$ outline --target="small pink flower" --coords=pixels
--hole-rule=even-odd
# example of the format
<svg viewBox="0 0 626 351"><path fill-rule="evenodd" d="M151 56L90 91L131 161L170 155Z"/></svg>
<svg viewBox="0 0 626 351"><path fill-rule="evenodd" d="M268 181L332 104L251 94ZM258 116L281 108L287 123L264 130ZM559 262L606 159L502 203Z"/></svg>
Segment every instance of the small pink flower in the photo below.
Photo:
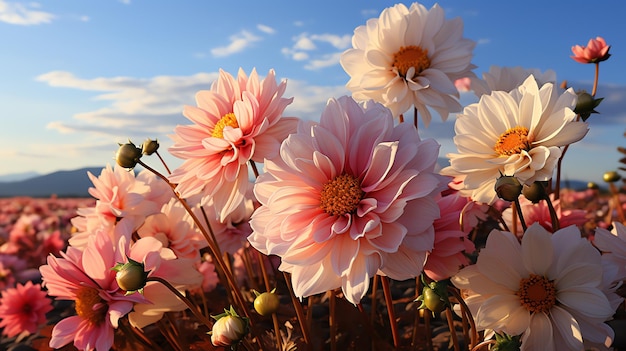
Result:
<svg viewBox="0 0 626 351"><path fill-rule="evenodd" d="M550 232L554 232L548 204L544 201L534 204L522 196L519 201L527 227L536 222L540 224L544 228ZM552 193L550 197L552 204L559 219L560 228L565 228L572 225L576 225L580 229L589 219L586 210L573 209L561 210L560 200L555 200ZM513 229L513 213L510 207L502 211L502 217L511 231ZM517 221L517 233L523 233L522 225L519 219Z"/></svg>
<svg viewBox="0 0 626 351"><path fill-rule="evenodd" d="M23 332L34 333L38 330L38 327L46 322L46 313L53 309L50 299L46 297L46 293L41 290L41 284L34 284L30 281L23 285L19 284L14 288L4 290L0 299L0 328L3 328L3 334L9 337L16 336Z"/></svg>
<svg viewBox="0 0 626 351"><path fill-rule="evenodd" d="M215 270L215 266L212 262L208 260L204 260L198 265L197 270L201 273L203 277L202 284L202 288L204 292L209 292L215 289L219 282L219 278Z"/></svg>
<svg viewBox="0 0 626 351"><path fill-rule="evenodd" d="M434 247L429 255L423 270L430 278L438 281L447 279L457 273L460 268L469 264L469 259L464 255L474 252L475 248L473 242L468 239L467 235L470 230L463 231L461 228L460 218L463 210L468 203L468 199L460 196L457 193L440 198L437 202L442 216L434 221L435 236Z"/></svg>
<svg viewBox="0 0 626 351"><path fill-rule="evenodd" d="M370 278L381 272L393 279L402 280L416 277L422 270L428 251L432 250L434 239L433 221L440 216L435 197L444 189L445 179L434 172L439 146L434 140L421 140L415 127L407 122L395 126L390 110L375 102L360 104L345 96L336 100L330 98L318 124L302 123L296 133L289 136L281 145L280 157L265 162L265 171L257 180L254 191L260 205L251 218L252 235L248 239L253 247L268 255L276 255L282 258L280 270L290 272L295 294L300 297L308 296L341 287L348 301L357 304L368 291Z"/></svg>
<svg viewBox="0 0 626 351"><path fill-rule="evenodd" d="M86 246L83 250L70 246L60 257L48 256L48 264L40 267L44 286L48 289L48 294L62 300L74 300L76 315L65 318L55 325L52 333L52 337L49 344L51 348L59 348L73 341L77 349L88 350L107 351L112 347L114 339L114 331L118 326L119 319L131 311L135 302L147 302L141 294L124 295L125 291L120 289L115 278L116 272L111 269L117 263L114 246L107 232L97 232L90 237Z"/></svg>
<svg viewBox="0 0 626 351"><path fill-rule="evenodd" d="M221 70L219 78L208 91L201 91L196 94L197 107L186 106L183 114L195 124L189 125L180 125L175 128L175 134L171 135L175 145L169 148L171 154L184 160L183 164L170 175L170 181L177 184L176 190L185 198L201 193L212 200L220 210L219 217L221 221L243 200L249 182L248 161L263 162L264 158L272 158L276 156L281 142L287 135L295 130L297 118L281 118L284 109L292 102L292 98L282 98L286 88L286 82L276 83L274 71L270 70L265 79L261 80L255 70L248 76L240 69L236 78Z"/></svg>
<svg viewBox="0 0 626 351"><path fill-rule="evenodd" d="M574 55L570 57L580 63L586 64L587 63L596 63L607 60L611 56L609 53L610 45L607 45L604 39L598 36L596 39L590 39L586 47L578 45L572 47L572 51Z"/></svg>
<svg viewBox="0 0 626 351"><path fill-rule="evenodd" d="M187 258L199 261L200 257L199 251L208 245L206 241L190 219L188 214L177 199L172 199L167 204L163 206L161 213L151 215L146 218L144 224L136 231L140 237L153 237L157 239L162 243L164 247L171 249L179 258Z"/></svg>
<svg viewBox="0 0 626 351"><path fill-rule="evenodd" d="M470 77L465 77L454 80L454 84L455 86L459 92L467 92L471 90L471 81Z"/></svg>

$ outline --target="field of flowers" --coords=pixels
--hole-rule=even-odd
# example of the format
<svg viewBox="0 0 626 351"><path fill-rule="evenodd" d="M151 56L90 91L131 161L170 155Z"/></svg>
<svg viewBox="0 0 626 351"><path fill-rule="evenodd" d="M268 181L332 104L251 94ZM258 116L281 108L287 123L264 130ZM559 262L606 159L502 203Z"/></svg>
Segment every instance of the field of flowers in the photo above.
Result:
<svg viewBox="0 0 626 351"><path fill-rule="evenodd" d="M223 72L212 86L196 94L197 106L184 106L183 113L191 124L176 126L168 152L184 161L176 170L164 163L157 139L119 145L115 162L91 177L90 199L0 199L0 348L11 350L304 350L625 350L626 324L623 283L626 278L625 194L618 159L626 150L616 145L616 171L604 174L606 191L593 184L579 192L561 187L561 165L570 144L583 141L602 98L595 97L600 64L610 57L608 44L600 37L572 47L572 59L595 69L594 89L590 94L556 82L556 74L518 67L493 67L479 79L472 71L473 41L463 37L461 19L447 20L438 4L428 9L417 3L390 7L354 31L353 46L341 55L341 64L351 78L346 84L353 95L330 98L317 123L282 115L293 99L284 97L287 81L277 82L272 69L263 78L255 71ZM427 127L434 115L446 119L449 113L457 113L454 142L458 152L445 155L451 163L442 169L438 166L439 142L418 136L418 118ZM460 106L459 90L471 90L481 99L476 103Z"/></svg>

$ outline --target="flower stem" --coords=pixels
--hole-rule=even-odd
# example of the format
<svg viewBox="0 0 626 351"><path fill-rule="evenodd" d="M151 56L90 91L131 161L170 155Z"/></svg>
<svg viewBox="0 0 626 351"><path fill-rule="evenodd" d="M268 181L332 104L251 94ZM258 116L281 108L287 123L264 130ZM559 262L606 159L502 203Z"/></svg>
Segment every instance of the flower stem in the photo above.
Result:
<svg viewBox="0 0 626 351"><path fill-rule="evenodd" d="M196 305L195 305L185 296L167 281L163 278L152 276L147 279L147 281L153 281L161 283L165 286L177 296L180 300L184 302L197 319L204 324L211 330L213 323L201 313L198 310Z"/></svg>
<svg viewBox="0 0 626 351"><path fill-rule="evenodd" d="M526 232L527 228L527 226L523 216L522 210L519 202L519 198L516 198L514 202L515 206L520 222L522 226L523 231Z"/></svg>
<svg viewBox="0 0 626 351"><path fill-rule="evenodd" d="M296 313L298 320L300 324L303 337L308 349L312 348L311 347L309 332L308 328L306 326L306 320L302 306L295 295L293 289L291 282L291 278L287 272L283 272L285 278L286 284L289 290L290 294Z"/></svg>
<svg viewBox="0 0 626 351"><path fill-rule="evenodd" d="M382 276L381 279L386 304L387 308L390 325L393 339L394 347L397 349L400 343L398 327L396 321L394 307L391 292L390 286L389 277L385 276Z"/></svg>
<svg viewBox="0 0 626 351"><path fill-rule="evenodd" d="M336 341L337 334L336 311L336 296L333 290L328 291L329 295L329 317L330 339L330 343L331 351L337 351L337 339Z"/></svg>
<svg viewBox="0 0 626 351"><path fill-rule="evenodd" d="M545 196L544 200L546 201L550 214L552 227L552 231L554 232L560 229L560 222L552 202L549 197L550 196Z"/></svg>
<svg viewBox="0 0 626 351"><path fill-rule="evenodd" d="M166 163L162 157L157 150L155 153L158 157L161 162L165 168L168 174L171 174L171 172L169 168Z"/></svg>
<svg viewBox="0 0 626 351"><path fill-rule="evenodd" d="M223 272L228 284L233 292L235 303L244 313L247 318L251 318L240 290L231 272L226 265L220 253L219 247L217 245L200 221L189 205L186 200L180 197L179 193L175 191L175 185L169 182L169 180L162 174L149 166L140 160L137 162L146 169L150 171L170 185L176 197L183 206L203 235L208 244L217 267Z"/></svg>
<svg viewBox="0 0 626 351"><path fill-rule="evenodd" d="M596 62L595 65L595 74L593 86L592 93L591 92L592 97L595 97L597 90L598 83L599 77L599 62Z"/></svg>
<svg viewBox="0 0 626 351"><path fill-rule="evenodd" d="M445 311L446 315L446 320L447 320L450 333L451 340L455 351L460 351L460 347L455 327L454 328L454 323L452 311L450 307L447 307Z"/></svg>

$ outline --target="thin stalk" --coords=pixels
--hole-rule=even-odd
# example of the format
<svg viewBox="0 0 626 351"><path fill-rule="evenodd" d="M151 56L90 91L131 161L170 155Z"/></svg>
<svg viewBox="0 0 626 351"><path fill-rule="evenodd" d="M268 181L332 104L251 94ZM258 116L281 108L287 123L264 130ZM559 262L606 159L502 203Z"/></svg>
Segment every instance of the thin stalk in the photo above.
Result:
<svg viewBox="0 0 626 351"><path fill-rule="evenodd" d="M157 150L155 153L158 157L161 163L162 163L168 174L171 174L171 172L169 168L166 163Z"/></svg>
<svg viewBox="0 0 626 351"><path fill-rule="evenodd" d="M598 83L599 77L599 62L596 62L595 65L595 74L593 87L591 95L593 96L591 97L595 97L597 90Z"/></svg>
<svg viewBox="0 0 626 351"><path fill-rule="evenodd" d="M414 122L413 120L415 128L418 129L418 110L415 106L414 109Z"/></svg>
<svg viewBox="0 0 626 351"><path fill-rule="evenodd" d="M491 340L486 340L478 344L470 350L473 351L477 351L481 349L482 347L487 346L492 344L496 344L496 340L490 339Z"/></svg>
<svg viewBox="0 0 626 351"><path fill-rule="evenodd" d="M308 349L312 348L311 347L309 332L308 328L306 326L306 318L301 304L298 300L294 293L289 274L285 272L283 272L288 289L296 312L297 318L300 324L303 337Z"/></svg>
<svg viewBox="0 0 626 351"><path fill-rule="evenodd" d="M210 329L212 328L213 322L203 315L191 301L167 281L163 278L152 276L147 279L147 281L153 281L161 283L177 296L180 300L184 302L197 319L204 324Z"/></svg>
<svg viewBox="0 0 626 351"><path fill-rule="evenodd" d="M451 338L452 343L454 346L454 350L456 351L460 351L460 347L455 327L454 328L454 323L452 311L450 307L447 307L445 311Z"/></svg>
<svg viewBox="0 0 626 351"><path fill-rule="evenodd" d="M263 279L266 291L266 292L270 292L272 290L267 272L264 262L264 258L261 252L256 249L257 255L259 261L259 265L261 269ZM272 319L275 333L276 343L278 350L282 350L281 344L281 340L279 322L276 313L272 313Z"/></svg>
<svg viewBox="0 0 626 351"><path fill-rule="evenodd" d="M397 348L399 347L400 341L398 328L396 320L393 302L391 294L389 279L387 276L382 276L381 279L386 304L387 308L390 325L393 339L394 347Z"/></svg>
<svg viewBox="0 0 626 351"><path fill-rule="evenodd" d="M415 347L417 342L417 337L420 324L420 312L423 310L415 308L414 311L415 312L415 316L413 326L412 336L411 343L411 347ZM415 282L416 288L415 299L416 299L420 296L420 292L422 289L421 285L421 281L418 276L417 278L416 276L416 284Z"/></svg>
<svg viewBox="0 0 626 351"><path fill-rule="evenodd" d="M329 295L329 317L330 339L330 343L331 351L337 351L337 339L336 341L337 334L336 311L336 297L334 291L328 291Z"/></svg>
<svg viewBox="0 0 626 351"><path fill-rule="evenodd" d="M220 251L216 243L212 238L188 204L175 190L175 186L166 177L140 160L137 162L146 169L150 171L169 184L178 200L183 206L194 222L203 235L208 244L218 268L223 272L228 284L233 292L235 297L235 304L238 305L239 309L243 311L246 317L251 318L240 290L232 274L228 269L220 254L218 254Z"/></svg>
<svg viewBox="0 0 626 351"><path fill-rule="evenodd" d="M550 196L545 196L545 200L547 204L549 211L551 219L552 231L554 232L560 229L560 224L558 216L552 202L549 197Z"/></svg>
<svg viewBox="0 0 626 351"><path fill-rule="evenodd" d="M469 342L470 347L476 343L477 343L479 338L474 319L470 310L457 289L449 286L448 291L452 293L455 297L459 303L464 314L467 315L467 318L470 324L470 328L472 331L472 335L470 339L470 344Z"/></svg>
<svg viewBox="0 0 626 351"><path fill-rule="evenodd" d="M380 279L380 275L375 275L373 279L372 285L371 288L371 303L370 320L370 324L372 324L373 326L376 316L377 302L376 293L377 295L378 284Z"/></svg>
<svg viewBox="0 0 626 351"><path fill-rule="evenodd" d="M523 216L522 210L519 202L519 198L518 198L514 200L516 210L521 224L524 232L526 232L527 228L527 226Z"/></svg>

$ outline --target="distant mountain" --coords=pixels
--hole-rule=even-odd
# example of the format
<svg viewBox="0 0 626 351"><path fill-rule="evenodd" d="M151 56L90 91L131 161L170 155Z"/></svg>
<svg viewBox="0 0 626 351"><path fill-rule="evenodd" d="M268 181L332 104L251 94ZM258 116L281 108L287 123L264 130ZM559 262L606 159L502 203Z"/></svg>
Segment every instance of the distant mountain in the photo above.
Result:
<svg viewBox="0 0 626 351"><path fill-rule="evenodd" d="M89 197L88 188L93 186L86 172L90 172L95 175L99 175L104 167L92 167L74 170L64 171L60 171L23 180L7 182L0 182L0 197L15 197L19 196L36 197L49 197L53 195L61 197Z"/></svg>
<svg viewBox="0 0 626 351"><path fill-rule="evenodd" d="M0 182L11 182L24 180L36 177L40 175L39 173L35 172L25 172L23 173L17 173L4 175L0 175Z"/></svg>

